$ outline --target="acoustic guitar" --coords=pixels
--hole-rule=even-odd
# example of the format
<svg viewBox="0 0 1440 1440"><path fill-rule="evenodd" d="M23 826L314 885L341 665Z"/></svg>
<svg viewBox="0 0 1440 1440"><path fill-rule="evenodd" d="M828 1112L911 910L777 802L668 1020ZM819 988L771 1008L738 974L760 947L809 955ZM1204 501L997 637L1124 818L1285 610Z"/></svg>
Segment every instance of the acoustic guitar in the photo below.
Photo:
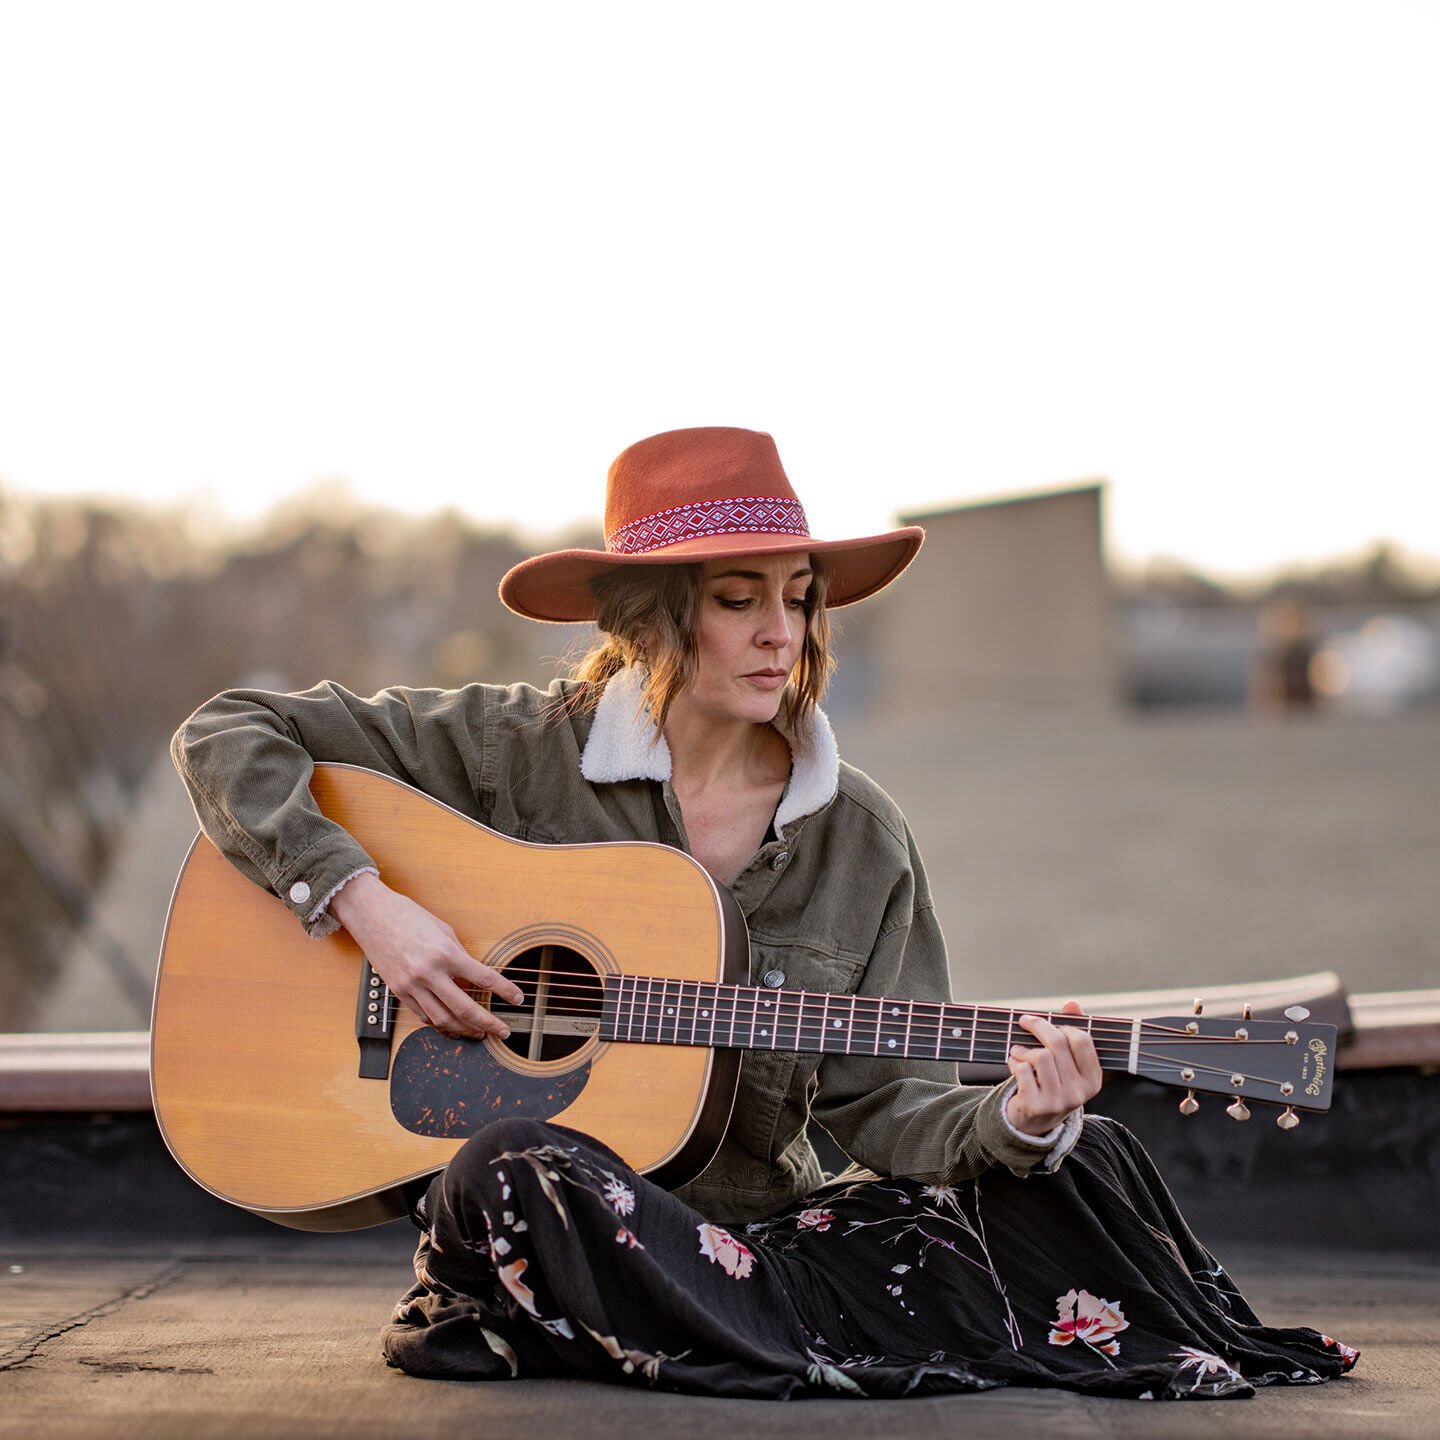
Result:
<svg viewBox="0 0 1440 1440"><path fill-rule="evenodd" d="M294 1229L339 1231L379 1223L405 1213L410 1196L477 1130L503 1115L549 1118L596 1136L657 1182L671 1187L699 1173L718 1149L734 1102L742 1051L759 1049L1001 1063L1014 1041L1030 1042L1010 1008L766 988L748 983L748 935L737 903L687 854L652 842L541 846L505 838L400 782L353 766L317 765L311 787L319 806L373 855L389 883L450 923L474 957L509 974L526 994L522 1008L493 1003L512 1031L508 1041L448 1038L396 1002L345 931L311 940L281 903L239 874L203 836L192 845L173 894L157 979L151 1038L152 1093L161 1131L176 1160L199 1184L225 1200ZM1281 1125L1329 1106L1336 1030L1297 1013L1282 1021L1199 1018L1048 1017L1090 1029L1103 1066L1187 1090L1231 1095L1237 1119L1257 1100L1282 1104Z"/></svg>

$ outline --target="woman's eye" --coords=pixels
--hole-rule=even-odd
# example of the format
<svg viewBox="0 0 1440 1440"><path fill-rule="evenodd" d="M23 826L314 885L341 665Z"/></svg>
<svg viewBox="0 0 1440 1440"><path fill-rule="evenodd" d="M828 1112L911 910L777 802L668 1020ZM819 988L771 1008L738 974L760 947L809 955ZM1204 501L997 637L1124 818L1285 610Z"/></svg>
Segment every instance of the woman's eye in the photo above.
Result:
<svg viewBox="0 0 1440 1440"><path fill-rule="evenodd" d="M746 598L733 598L721 596L715 597L719 604L725 608L733 610L743 610L750 604L750 600Z"/></svg>

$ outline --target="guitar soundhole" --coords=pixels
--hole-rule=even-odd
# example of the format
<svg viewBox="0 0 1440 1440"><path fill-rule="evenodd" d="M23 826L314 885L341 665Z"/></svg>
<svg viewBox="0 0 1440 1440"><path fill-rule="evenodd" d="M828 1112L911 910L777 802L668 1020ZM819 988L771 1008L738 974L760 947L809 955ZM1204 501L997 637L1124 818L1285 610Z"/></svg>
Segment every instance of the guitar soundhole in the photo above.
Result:
<svg viewBox="0 0 1440 1440"><path fill-rule="evenodd" d="M554 1061L568 1057L586 1043L598 1031L604 999L602 982L591 963L577 951L558 945L542 945L523 951L504 966L504 973L524 991L526 1001L518 1007L496 1001L493 1008L512 1028L504 1043L510 1050L533 1061Z"/></svg>

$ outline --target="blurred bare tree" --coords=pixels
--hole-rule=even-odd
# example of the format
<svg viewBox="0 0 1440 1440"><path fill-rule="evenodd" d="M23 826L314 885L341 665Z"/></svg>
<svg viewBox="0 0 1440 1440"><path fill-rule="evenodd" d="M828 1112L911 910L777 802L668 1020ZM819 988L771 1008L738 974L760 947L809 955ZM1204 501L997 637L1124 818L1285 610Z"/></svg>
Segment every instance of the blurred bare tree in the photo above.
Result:
<svg viewBox="0 0 1440 1440"><path fill-rule="evenodd" d="M196 704L222 688L250 681L295 689L328 677L365 693L387 683L451 685L478 678L549 680L556 668L543 660L571 638L513 617L495 601L499 576L525 553L512 538L478 529L453 512L418 520L336 503L334 496L313 497L271 517L259 533L240 539L199 534L195 515L77 501L21 502L0 492L0 995L0 1030L18 1028L23 997L41 987L88 914L89 900L136 789L156 763L172 730Z"/></svg>

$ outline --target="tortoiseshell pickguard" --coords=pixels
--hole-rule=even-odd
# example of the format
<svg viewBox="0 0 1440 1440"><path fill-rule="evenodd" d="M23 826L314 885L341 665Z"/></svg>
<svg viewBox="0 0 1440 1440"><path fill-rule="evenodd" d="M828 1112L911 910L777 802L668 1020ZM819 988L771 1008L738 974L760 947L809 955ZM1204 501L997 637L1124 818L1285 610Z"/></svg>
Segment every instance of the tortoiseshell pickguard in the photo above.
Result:
<svg viewBox="0 0 1440 1440"><path fill-rule="evenodd" d="M550 1077L521 1074L498 1063L483 1041L456 1039L425 1027L410 1034L397 1050L391 1072L390 1093L392 1112L401 1127L425 1137L453 1139L467 1138L492 1122L512 1115L547 1120L570 1107L589 1080L589 1063Z"/></svg>

